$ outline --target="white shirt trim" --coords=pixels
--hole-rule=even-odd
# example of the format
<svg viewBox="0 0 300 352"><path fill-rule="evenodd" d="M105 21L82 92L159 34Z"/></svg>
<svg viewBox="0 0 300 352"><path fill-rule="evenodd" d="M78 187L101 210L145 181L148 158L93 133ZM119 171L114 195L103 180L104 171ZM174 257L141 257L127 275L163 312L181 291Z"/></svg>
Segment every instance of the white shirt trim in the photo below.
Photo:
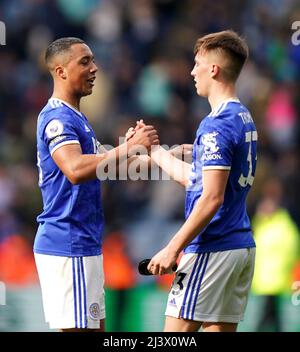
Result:
<svg viewBox="0 0 300 352"><path fill-rule="evenodd" d="M202 170L210 170L214 169L219 170L231 170L231 166L226 166L216 165L212 165L210 166L204 166L203 165Z"/></svg>
<svg viewBox="0 0 300 352"><path fill-rule="evenodd" d="M55 103L59 105L57 106L62 106L62 104L63 104L72 110L81 117L82 117L82 113L68 103L58 98L51 98L50 97L49 102L52 107L52 104L55 105Z"/></svg>
<svg viewBox="0 0 300 352"><path fill-rule="evenodd" d="M56 145L51 151L51 157L55 151L61 147L65 145L72 144L80 144L78 140L67 140L69 141L65 141Z"/></svg>
<svg viewBox="0 0 300 352"><path fill-rule="evenodd" d="M240 103L240 100L237 98L230 98L226 100L219 104L216 108L212 110L208 116L218 116L226 107L228 103L233 102Z"/></svg>

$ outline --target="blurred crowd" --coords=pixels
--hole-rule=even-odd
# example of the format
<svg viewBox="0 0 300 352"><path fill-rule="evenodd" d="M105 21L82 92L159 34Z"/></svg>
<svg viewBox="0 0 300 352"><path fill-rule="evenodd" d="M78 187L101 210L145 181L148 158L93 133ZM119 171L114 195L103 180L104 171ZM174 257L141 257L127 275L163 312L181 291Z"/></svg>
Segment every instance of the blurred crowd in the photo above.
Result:
<svg viewBox="0 0 300 352"><path fill-rule="evenodd" d="M31 249L36 229L36 216L42 209L41 196L37 185L36 148L35 134L37 116L51 94L52 83L43 61L44 50L57 37L72 36L83 38L93 50L99 69L93 95L84 99L82 109L89 118L101 143L116 146L129 127L141 118L157 127L161 143L169 146L185 143L193 143L196 129L200 121L210 111L207 102L196 95L190 72L193 66L193 46L198 37L207 33L232 28L246 38L250 48L250 58L239 80L238 89L240 99L251 111L257 126L259 138L257 174L248 202L249 215L253 218L267 208L266 201L275 182L280 196L276 197L276 206L285 210L296 229L300 226L300 191L299 154L300 140L299 126L300 112L300 47L292 44L292 23L300 18L300 6L298 0L214 0L129 0L1 0L0 5L0 20L6 24L6 45L0 47L0 253L8 243L18 246L21 260L25 242L11 239L21 235ZM184 220L184 190L172 181L107 181L103 183L103 201L105 206L107 253L115 249L115 258L110 265L126 259L127 282L111 279L111 287L127 288L140 280L132 270L139 260L150 256L164 244ZM14 278L12 267L6 270L0 266L0 279Z"/></svg>

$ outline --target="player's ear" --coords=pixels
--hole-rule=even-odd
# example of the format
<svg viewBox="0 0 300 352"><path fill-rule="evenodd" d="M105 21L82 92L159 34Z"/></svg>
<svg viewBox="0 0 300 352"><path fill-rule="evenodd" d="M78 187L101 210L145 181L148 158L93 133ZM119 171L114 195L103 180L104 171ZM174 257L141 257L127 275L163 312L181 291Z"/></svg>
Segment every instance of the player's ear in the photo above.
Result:
<svg viewBox="0 0 300 352"><path fill-rule="evenodd" d="M220 67L218 65L214 64L212 64L210 72L212 78L214 78L218 75L220 71Z"/></svg>
<svg viewBox="0 0 300 352"><path fill-rule="evenodd" d="M60 66L57 66L55 69L56 75L61 78L64 79L68 78L67 77L64 67Z"/></svg>

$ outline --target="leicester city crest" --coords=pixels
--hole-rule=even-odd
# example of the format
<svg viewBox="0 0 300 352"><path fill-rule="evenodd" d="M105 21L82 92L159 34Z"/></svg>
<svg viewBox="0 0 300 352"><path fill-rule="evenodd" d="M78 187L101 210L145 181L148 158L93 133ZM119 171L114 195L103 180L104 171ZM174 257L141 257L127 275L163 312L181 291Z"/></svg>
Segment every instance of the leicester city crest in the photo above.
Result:
<svg viewBox="0 0 300 352"><path fill-rule="evenodd" d="M96 319L100 319L100 308L98 303L92 303L89 308L89 311L91 318Z"/></svg>

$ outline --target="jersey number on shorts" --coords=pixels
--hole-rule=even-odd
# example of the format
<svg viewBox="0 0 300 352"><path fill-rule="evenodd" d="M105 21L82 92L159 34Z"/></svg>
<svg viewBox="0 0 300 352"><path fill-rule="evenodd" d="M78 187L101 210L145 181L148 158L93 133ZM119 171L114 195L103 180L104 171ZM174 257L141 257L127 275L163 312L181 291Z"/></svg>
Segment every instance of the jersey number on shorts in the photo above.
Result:
<svg viewBox="0 0 300 352"><path fill-rule="evenodd" d="M249 175L245 176L244 177L243 172L240 176L238 181L241 187L245 187L248 185L252 186L254 180L254 176L252 173L252 142L257 141L258 138L257 131L249 131L251 132L246 132L245 137L245 142L248 143L249 143L249 148L248 152L247 161L249 165L248 174ZM256 160L256 156L255 154L255 158Z"/></svg>
<svg viewBox="0 0 300 352"><path fill-rule="evenodd" d="M179 286L180 290L182 290L184 286L183 285L183 281L187 274L185 273L179 273L176 275L180 278L179 279L177 283Z"/></svg>

